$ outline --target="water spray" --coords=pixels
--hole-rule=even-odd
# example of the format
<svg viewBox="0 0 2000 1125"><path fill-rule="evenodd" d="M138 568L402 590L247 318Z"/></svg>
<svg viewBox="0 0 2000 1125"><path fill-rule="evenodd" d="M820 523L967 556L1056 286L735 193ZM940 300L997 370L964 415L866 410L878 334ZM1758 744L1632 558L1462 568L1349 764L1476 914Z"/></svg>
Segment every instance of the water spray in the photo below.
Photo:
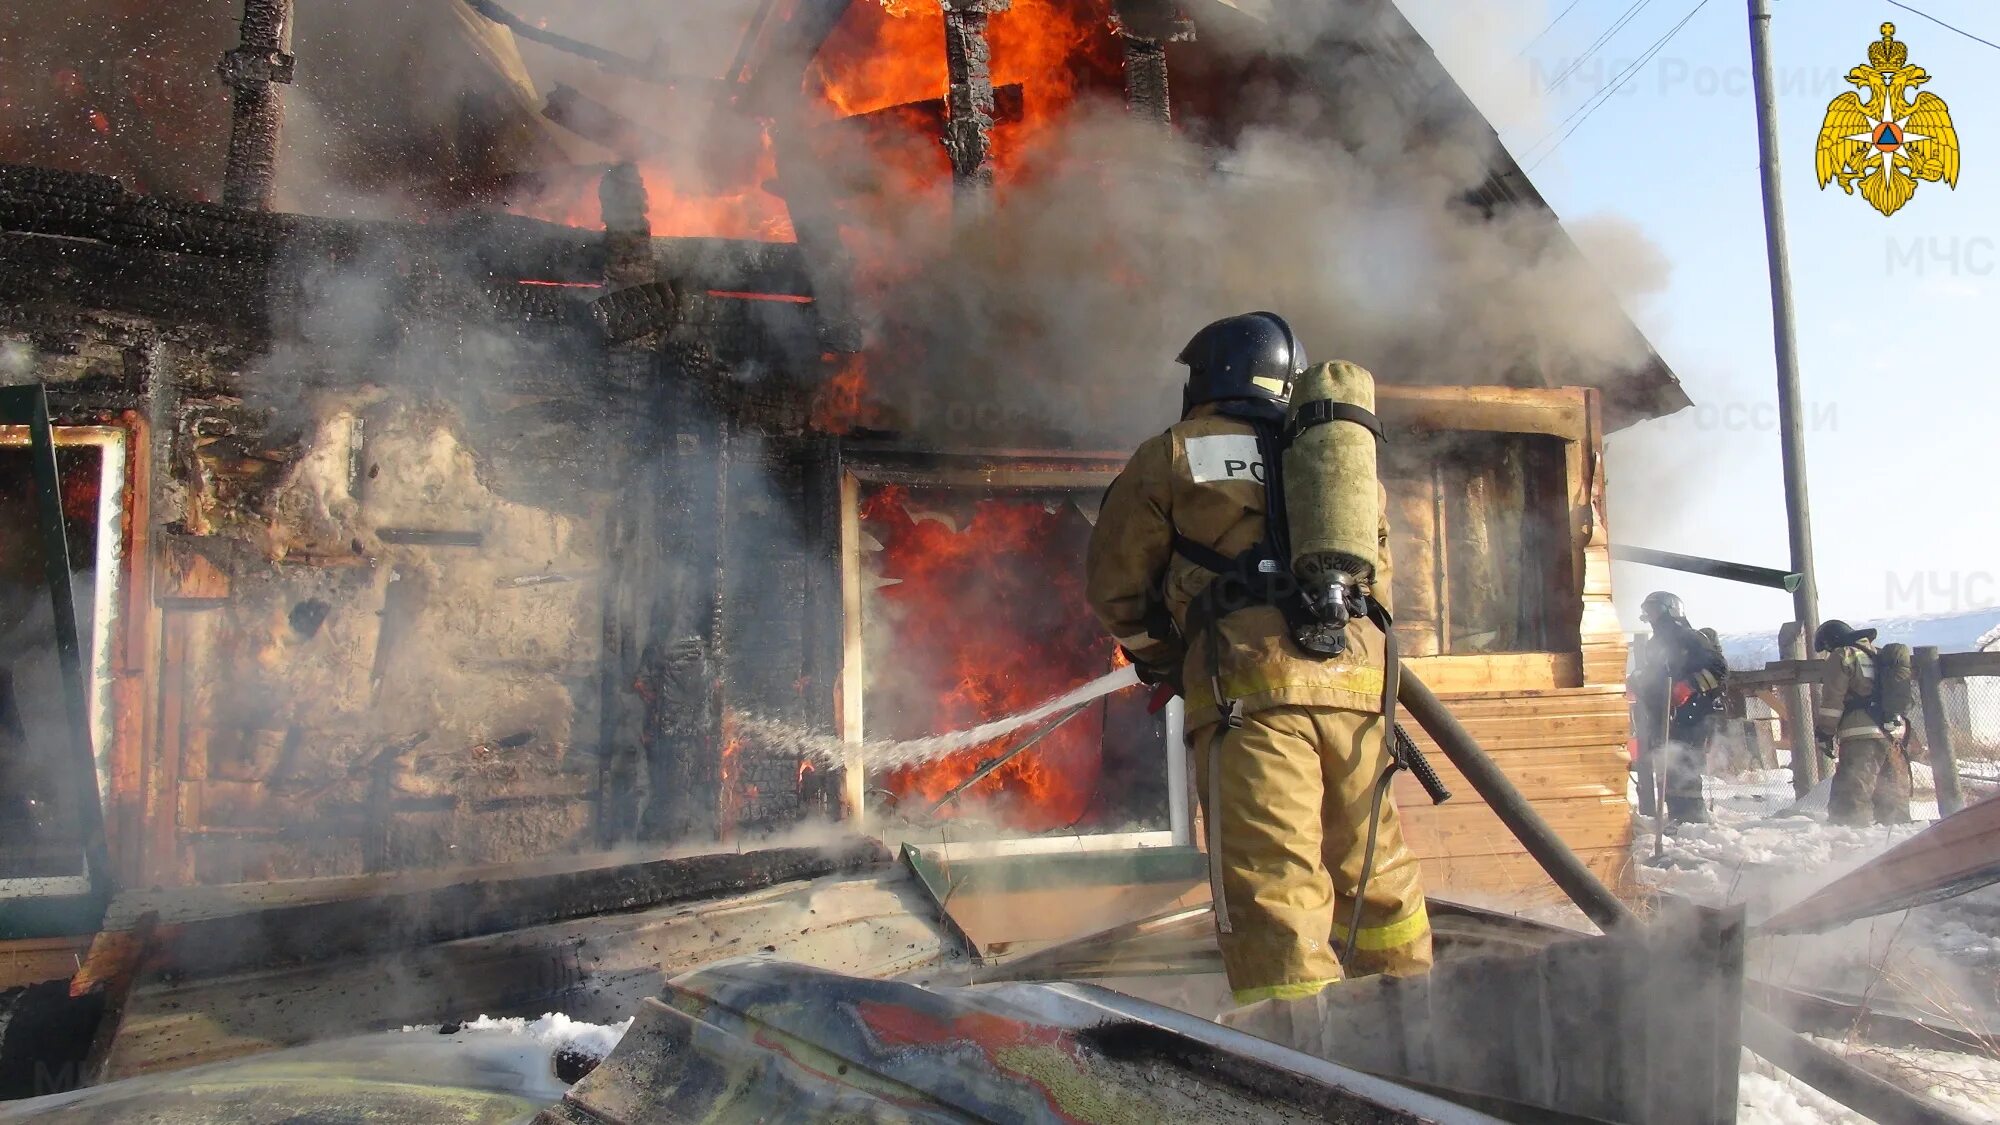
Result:
<svg viewBox="0 0 2000 1125"><path fill-rule="evenodd" d="M866 740L851 742L779 720L749 717L739 718L735 729L748 740L768 750L791 752L829 766L843 765L850 755L863 755L872 769L893 769L928 763L986 743L1059 713L1081 709L1089 703L1139 683L1136 668L1128 665L1030 708L964 730L908 740Z"/></svg>

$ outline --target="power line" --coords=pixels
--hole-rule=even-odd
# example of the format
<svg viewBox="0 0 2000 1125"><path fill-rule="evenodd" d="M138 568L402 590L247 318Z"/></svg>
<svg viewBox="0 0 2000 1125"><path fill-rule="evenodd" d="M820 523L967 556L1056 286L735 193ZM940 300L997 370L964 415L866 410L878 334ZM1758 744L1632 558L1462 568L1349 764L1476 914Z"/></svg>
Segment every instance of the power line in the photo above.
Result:
<svg viewBox="0 0 2000 1125"><path fill-rule="evenodd" d="M1609 88L1560 139L1530 166L1528 171L1532 171L1551 156L1607 101L1662 49L1706 6L1709 0L1699 0L1692 10L1618 78L1614 85Z"/></svg>
<svg viewBox="0 0 2000 1125"><path fill-rule="evenodd" d="M1551 93L1560 89L1563 84L1639 14L1653 0L1637 0L1614 24L1594 41L1581 55L1552 80L1549 89Z"/></svg>
<svg viewBox="0 0 2000 1125"><path fill-rule="evenodd" d="M1526 43L1517 53L1517 58L1523 55L1551 31L1569 14L1580 4L1582 0L1573 0L1570 4L1560 13L1538 34Z"/></svg>
<svg viewBox="0 0 2000 1125"><path fill-rule="evenodd" d="M1567 126L1576 121L1580 115L1586 117L1628 80L1631 74L1659 49L1661 42L1656 42L1648 52L1614 76L1612 86L1592 97L1587 97L1565 117L1533 144L1523 151L1524 157L1539 150Z"/></svg>
<svg viewBox="0 0 2000 1125"><path fill-rule="evenodd" d="M2000 49L2000 44L1980 37L1943 21L1920 10L1895 0L1886 0L1891 6L1899 8L1917 15L1969 39L1987 46Z"/></svg>

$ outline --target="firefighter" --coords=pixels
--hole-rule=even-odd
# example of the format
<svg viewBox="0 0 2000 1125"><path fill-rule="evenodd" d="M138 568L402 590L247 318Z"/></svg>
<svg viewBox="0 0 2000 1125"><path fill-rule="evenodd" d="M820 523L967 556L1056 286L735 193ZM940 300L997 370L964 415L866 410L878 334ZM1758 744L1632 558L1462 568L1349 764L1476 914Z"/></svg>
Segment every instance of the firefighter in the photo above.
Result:
<svg viewBox="0 0 2000 1125"><path fill-rule="evenodd" d="M1206 823L1219 945L1236 1003L1310 996L1347 975L1423 973L1432 963L1432 938L1417 861L1404 841L1393 800L1382 801L1358 929L1349 930L1362 877L1374 789L1389 763L1383 742L1384 633L1365 617L1347 623L1345 651L1329 658L1309 654L1294 638L1284 609L1255 595L1258 577L1283 571L1282 560L1248 565L1265 544L1275 456L1265 455L1306 359L1291 327L1274 313L1254 313L1218 321L1196 333L1176 361L1187 366L1182 421L1141 445L1105 494L1087 553L1087 594L1095 613L1149 683L1169 682L1186 700L1186 727ZM1390 581L1385 492L1373 479L1354 483L1377 516L1375 596L1385 601ZM1219 603L1210 584L1253 594ZM1338 952L1351 941L1353 953L1344 966Z"/></svg>
<svg viewBox="0 0 2000 1125"><path fill-rule="evenodd" d="M1836 825L1861 826L1873 822L1885 825L1909 823L1912 782L1905 744L1898 738L1907 721L1899 715L1879 715L1880 652L1875 645L1877 629L1853 629L1844 621L1830 620L1820 625L1813 638L1816 650L1828 654L1814 733L1823 752L1837 757L1829 799L1828 820Z"/></svg>
<svg viewBox="0 0 2000 1125"><path fill-rule="evenodd" d="M1642 602L1641 615L1652 631L1640 647L1635 671L1627 686L1639 725L1639 785L1642 813L1652 814L1651 789L1656 771L1664 776L1667 818L1672 822L1705 823L1709 818L1703 787L1703 772L1707 747L1723 707L1728 664L1712 631L1694 629L1686 618L1681 599L1667 591L1655 591ZM1665 744L1661 744L1661 709L1666 711Z"/></svg>

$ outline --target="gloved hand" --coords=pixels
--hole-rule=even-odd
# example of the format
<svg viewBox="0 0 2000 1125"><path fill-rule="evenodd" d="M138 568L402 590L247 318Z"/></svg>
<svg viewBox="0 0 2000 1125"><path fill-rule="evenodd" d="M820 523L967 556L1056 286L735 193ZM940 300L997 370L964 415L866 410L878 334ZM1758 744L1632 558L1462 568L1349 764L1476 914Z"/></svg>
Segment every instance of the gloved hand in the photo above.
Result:
<svg viewBox="0 0 2000 1125"><path fill-rule="evenodd" d="M1836 739L1832 737L1820 737L1818 741L1818 748L1820 753L1829 760L1837 760L1837 746Z"/></svg>
<svg viewBox="0 0 2000 1125"><path fill-rule="evenodd" d="M1133 658L1129 650L1121 650L1133 666L1140 683L1156 688L1149 702L1148 712L1157 712L1175 695L1185 695L1181 679L1181 667L1178 661L1164 664L1149 664Z"/></svg>
<svg viewBox="0 0 2000 1125"><path fill-rule="evenodd" d="M1128 649L1121 647L1120 652L1123 656L1134 668L1140 683L1148 686L1176 682L1180 670L1178 661L1151 663L1139 659Z"/></svg>

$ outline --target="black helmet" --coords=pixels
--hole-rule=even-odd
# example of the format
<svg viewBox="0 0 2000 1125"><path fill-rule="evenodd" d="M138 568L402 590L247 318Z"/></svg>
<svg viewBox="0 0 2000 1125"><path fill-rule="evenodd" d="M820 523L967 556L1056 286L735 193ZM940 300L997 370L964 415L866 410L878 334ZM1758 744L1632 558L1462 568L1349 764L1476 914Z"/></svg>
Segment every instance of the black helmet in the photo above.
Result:
<svg viewBox="0 0 2000 1125"><path fill-rule="evenodd" d="M1203 327L1182 350L1175 360L1190 367L1183 394L1183 413L1202 403L1229 400L1263 401L1281 406L1288 402L1293 380L1307 369L1303 348L1288 323L1273 312L1256 312L1222 319Z"/></svg>
<svg viewBox="0 0 2000 1125"><path fill-rule="evenodd" d="M1641 618L1650 623L1662 618L1685 621L1685 617L1683 605L1680 598L1671 592L1655 591L1644 599L1641 606Z"/></svg>
<svg viewBox="0 0 2000 1125"><path fill-rule="evenodd" d="M1840 619L1832 619L1820 624L1814 635L1814 646L1817 651L1828 652L1835 648L1863 641L1872 641L1878 636L1878 630L1872 628L1856 630Z"/></svg>

